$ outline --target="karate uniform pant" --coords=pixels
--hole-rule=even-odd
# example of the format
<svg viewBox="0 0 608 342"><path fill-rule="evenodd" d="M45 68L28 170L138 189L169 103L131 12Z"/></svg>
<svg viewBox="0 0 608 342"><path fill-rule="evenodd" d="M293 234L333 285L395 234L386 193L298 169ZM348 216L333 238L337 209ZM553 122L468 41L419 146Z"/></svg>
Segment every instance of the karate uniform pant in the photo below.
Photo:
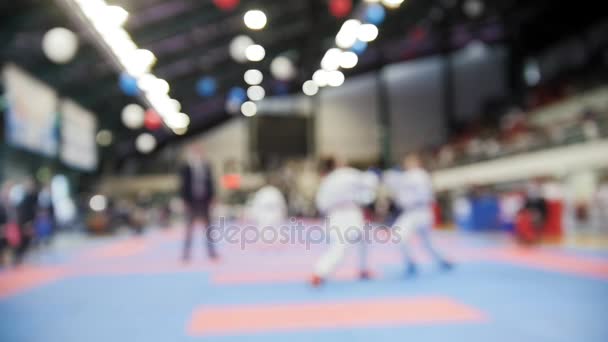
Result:
<svg viewBox="0 0 608 342"><path fill-rule="evenodd" d="M409 245L412 238L416 235L419 237L425 250L431 255L436 262L440 263L445 262L444 257L438 252L431 239L431 232L434 220L433 216L433 212L431 208L418 208L420 209L406 210L397 218L394 225L395 231L399 236L402 243L402 248L406 262L412 262L411 256L409 252Z"/></svg>
<svg viewBox="0 0 608 342"><path fill-rule="evenodd" d="M270 227L277 228L286 221L286 216L284 210L278 209L267 209L259 210L254 213L254 218L258 229L262 229L266 227Z"/></svg>
<svg viewBox="0 0 608 342"><path fill-rule="evenodd" d="M209 216L210 203L206 202L194 202L188 204L187 211L187 224L185 232L183 251L183 260L190 260L191 249L194 231L197 219L201 221L205 236L204 240L206 245L207 251L209 258L216 258L217 254L214 242L212 239L212 231L213 227L210 223L210 214Z"/></svg>
<svg viewBox="0 0 608 342"><path fill-rule="evenodd" d="M319 277L324 278L330 275L336 268L344 258L347 249L352 245L357 245L359 248L361 270L366 270L366 243L362 238L363 231L365 223L363 214L360 208L356 207L349 207L334 210L328 214L329 227L325 230L329 233L330 243L329 248L321 257L315 266L314 273Z"/></svg>

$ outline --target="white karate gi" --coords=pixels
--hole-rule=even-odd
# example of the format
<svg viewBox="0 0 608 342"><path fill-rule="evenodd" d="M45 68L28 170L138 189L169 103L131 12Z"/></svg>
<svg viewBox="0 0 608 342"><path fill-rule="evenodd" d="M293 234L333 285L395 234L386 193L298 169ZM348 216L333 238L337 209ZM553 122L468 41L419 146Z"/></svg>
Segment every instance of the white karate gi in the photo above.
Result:
<svg viewBox="0 0 608 342"><path fill-rule="evenodd" d="M372 203L375 199L378 182L377 178L372 172L362 172L352 168L340 168L333 171L322 180L316 198L316 203L319 210L326 214L329 225L327 228L330 235L330 247L320 258L315 267L315 275L324 278L331 274L339 263L343 260L347 247L354 243L361 242L361 266L364 271L365 255L365 245L363 241L359 241L365 224L363 213L360 206Z"/></svg>
<svg viewBox="0 0 608 342"><path fill-rule="evenodd" d="M252 201L249 211L256 224L259 229L266 227L276 227L282 224L286 221L287 213L287 205L284 197L280 190L273 186L267 185L256 192Z"/></svg>
<svg viewBox="0 0 608 342"><path fill-rule="evenodd" d="M433 226L434 221L433 208L434 197L430 175L423 168L415 168L404 172L388 171L385 174L384 181L391 192L396 203L403 211L394 224L395 230L404 244L404 252L408 263L410 258L408 252L407 245L413 234L418 234L424 246L437 262L444 266L449 267L449 265L434 247L430 238L430 232Z"/></svg>

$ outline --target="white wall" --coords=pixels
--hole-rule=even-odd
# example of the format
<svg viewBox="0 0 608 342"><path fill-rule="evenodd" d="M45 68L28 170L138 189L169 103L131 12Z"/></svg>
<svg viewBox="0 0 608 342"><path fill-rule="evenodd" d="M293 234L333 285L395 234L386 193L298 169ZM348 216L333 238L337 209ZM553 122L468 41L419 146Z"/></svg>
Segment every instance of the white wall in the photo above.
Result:
<svg viewBox="0 0 608 342"><path fill-rule="evenodd" d="M114 197L128 195L136 195L143 192L150 193L168 193L178 191L180 182L179 178L177 174L165 174L161 175L143 175L133 176L111 177L105 178L99 183L97 191L103 194Z"/></svg>
<svg viewBox="0 0 608 342"><path fill-rule="evenodd" d="M178 148L174 149L175 153L183 153L187 147L193 144L203 144L214 174L215 181L220 191L219 182L219 178L223 173L223 166L225 161L230 160L234 160L241 165L246 165L249 160L248 146L249 140L249 132L246 119L237 118L226 122L218 126L198 137L186 143L183 149ZM122 194L135 194L141 191L158 192L166 192L177 191L179 184L179 179L177 174L173 173L143 176L113 177L106 178L100 182L99 189L104 193L115 195ZM179 163L183 162L183 155L175 158Z"/></svg>
<svg viewBox="0 0 608 342"><path fill-rule="evenodd" d="M439 56L389 65L382 72L388 88L390 114L390 132L393 160L399 160L406 153L426 146L442 144L447 139L446 122L443 105L444 96L443 75L443 61ZM492 98L503 96L507 90L504 70L505 52L499 48L492 48L482 45L474 45L453 53L452 67L454 99L453 110L456 120L474 120L481 113L485 101Z"/></svg>
<svg viewBox="0 0 608 342"><path fill-rule="evenodd" d="M608 167L608 140L582 143L564 147L559 147L537 152L532 152L498 159L465 166L436 171L433 175L435 187L437 191L456 189L474 185L483 185L530 179L535 177L552 175L559 176L570 174L575 174ZM585 175L573 182L577 184L592 184ZM576 186L588 189L588 185Z"/></svg>
<svg viewBox="0 0 608 342"><path fill-rule="evenodd" d="M475 119L483 109L484 101L505 94L507 85L506 74L503 69L506 61L506 54L504 50L499 48L490 48L484 45L473 44L460 50L453 54L454 110L455 117L459 120L468 120Z"/></svg>
<svg viewBox="0 0 608 342"><path fill-rule="evenodd" d="M585 170L581 170L574 172L566 177L564 184L568 194L572 197L569 199L575 202L588 202L592 200L596 193L599 183L598 174L590 169Z"/></svg>
<svg viewBox="0 0 608 342"><path fill-rule="evenodd" d="M390 65L384 68L381 74L386 83L390 121L389 134L393 160L399 160L408 152L432 145L439 145L446 141L447 136L443 105L442 62L441 57L432 57ZM381 157L382 149L378 102L377 74L372 73L349 78L342 87L334 88L328 87L321 90L318 101L315 115L315 152L317 156L333 155L353 161L377 160ZM454 54L453 72L455 97L454 111L458 119L473 119L473 114L478 115L486 99L503 94L506 88L503 65L504 51L488 47L479 49L465 49ZM259 114L289 115L306 113L311 102L300 96L270 98L261 102Z"/></svg>
<svg viewBox="0 0 608 342"><path fill-rule="evenodd" d="M353 78L349 80L342 86L338 88L326 88L321 91L319 108L315 118L316 152L318 156L332 155L352 161L367 160L376 160L380 155L380 140L378 128L378 111L376 83L375 75L371 74Z"/></svg>
<svg viewBox="0 0 608 342"><path fill-rule="evenodd" d="M228 121L219 126L212 129L188 144L192 144L203 143L207 156L212 165L215 175L222 174L224 162L228 160L234 160L240 165L247 165L249 161L249 131L246 119L239 118Z"/></svg>
<svg viewBox="0 0 608 342"><path fill-rule="evenodd" d="M387 66L382 72L387 85L389 98L390 126L389 132L391 143L392 157L394 161L401 159L404 154L430 144L438 144L444 142L446 138L445 121L443 117L441 75L441 61L439 57L434 57Z"/></svg>

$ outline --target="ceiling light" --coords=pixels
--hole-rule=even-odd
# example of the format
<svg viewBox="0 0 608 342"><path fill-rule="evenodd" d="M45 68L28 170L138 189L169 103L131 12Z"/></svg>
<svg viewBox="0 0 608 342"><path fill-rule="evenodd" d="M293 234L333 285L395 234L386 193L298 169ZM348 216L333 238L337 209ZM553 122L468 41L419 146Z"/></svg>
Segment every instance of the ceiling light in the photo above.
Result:
<svg viewBox="0 0 608 342"><path fill-rule="evenodd" d="M177 135L185 135L187 133L188 129L187 127L183 128L179 128L173 129L173 132Z"/></svg>
<svg viewBox="0 0 608 342"><path fill-rule="evenodd" d="M142 127L144 123L145 110L137 104L130 104L125 106L121 113L121 117L123 124L127 127L131 129L138 129Z"/></svg>
<svg viewBox="0 0 608 342"><path fill-rule="evenodd" d="M244 15L244 19L245 25L249 28L253 30L261 30L266 26L267 22L267 18L264 12L260 10L250 10Z"/></svg>
<svg viewBox="0 0 608 342"><path fill-rule="evenodd" d="M484 4L482 1L478 0L466 0L463 4L463 11L468 17L472 18L476 18L483 14L484 8Z"/></svg>
<svg viewBox="0 0 608 342"><path fill-rule="evenodd" d="M96 142L101 146L108 146L112 143L113 137L112 132L108 130L101 130L97 133L96 138Z"/></svg>
<svg viewBox="0 0 608 342"><path fill-rule="evenodd" d="M256 69L250 69L245 72L244 77L245 82L249 85L257 85L261 84L263 80L263 76L262 72Z"/></svg>
<svg viewBox="0 0 608 342"><path fill-rule="evenodd" d="M348 69L353 68L357 65L358 61L358 57L357 54L351 51L346 51L341 53L340 58L340 67L343 68Z"/></svg>
<svg viewBox="0 0 608 342"><path fill-rule="evenodd" d="M358 30L361 25L361 21L354 19L350 19L345 21L337 35L335 41L337 46L344 49L347 49L353 46L357 40Z"/></svg>
<svg viewBox="0 0 608 342"><path fill-rule="evenodd" d="M292 61L287 57L283 56L279 56L274 58L270 66L270 70L272 75L278 80L287 81L292 79L296 76L297 72L295 67Z"/></svg>
<svg viewBox="0 0 608 342"><path fill-rule="evenodd" d="M344 82L345 81L345 77L343 73L339 71L332 71L328 73L327 81L328 79L328 85L332 86L333 87L337 87L341 86Z"/></svg>
<svg viewBox="0 0 608 342"><path fill-rule="evenodd" d="M167 81L163 79L156 78L156 77L150 74L143 74L138 80L138 85L140 89L147 93L156 94L166 94L170 91L170 87Z"/></svg>
<svg viewBox="0 0 608 342"><path fill-rule="evenodd" d="M248 60L246 56L246 49L250 46L254 44L253 40L249 37L244 35L239 35L232 40L229 47L229 52L231 56L234 60L238 62L243 63L247 62Z"/></svg>
<svg viewBox="0 0 608 342"><path fill-rule="evenodd" d="M258 85L254 86L252 86L248 88L247 93L248 98L253 101L258 101L262 100L265 96L265 92L264 88Z"/></svg>
<svg viewBox="0 0 608 342"><path fill-rule="evenodd" d="M123 7L113 5L109 6L100 7L93 15L89 17L95 27L98 31L103 32L109 31L120 27L124 25L128 18L129 14Z"/></svg>
<svg viewBox="0 0 608 342"><path fill-rule="evenodd" d="M147 154L151 152L156 148L156 143L157 145L156 139L152 134L148 133L141 133L136 139L135 144L136 148L140 153Z"/></svg>
<svg viewBox="0 0 608 342"><path fill-rule="evenodd" d="M156 58L154 54L150 51L145 49L139 49L132 51L128 51L124 53L118 53L119 58L126 70L130 75L134 77L138 77L150 71L152 67L156 62Z"/></svg>
<svg viewBox="0 0 608 342"><path fill-rule="evenodd" d="M378 36L378 29L375 25L371 24L362 24L358 29L358 33L357 38L361 41L366 42L370 42L375 40Z"/></svg>
<svg viewBox="0 0 608 342"><path fill-rule="evenodd" d="M174 110L177 112L181 111L182 107L180 102L179 101L174 99L170 99L169 103L170 102Z"/></svg>
<svg viewBox="0 0 608 342"><path fill-rule="evenodd" d="M324 87L328 85L328 73L330 72L320 69L322 70L317 70L313 75L313 81L320 87Z"/></svg>
<svg viewBox="0 0 608 342"><path fill-rule="evenodd" d="M104 211L107 207L107 198L102 195L98 194L91 197L89 202L89 206L93 211L100 212Z"/></svg>
<svg viewBox="0 0 608 342"><path fill-rule="evenodd" d="M317 94L319 89L319 87L315 81L309 80L308 79L303 85L302 89L305 95L309 96L313 96Z"/></svg>
<svg viewBox="0 0 608 342"><path fill-rule="evenodd" d="M330 48L326 53L323 58L321 62L321 66L324 70L331 71L336 70L339 68L340 64L340 59L342 55L342 50L341 50L337 48Z"/></svg>
<svg viewBox="0 0 608 342"><path fill-rule="evenodd" d="M173 130L186 128L189 126L190 122L190 118L187 114L183 113L175 113L167 117L166 122L167 126Z"/></svg>
<svg viewBox="0 0 608 342"><path fill-rule="evenodd" d="M241 106L241 111L243 115L247 117L251 117L257 114L257 106L254 102L250 101L246 101L248 102L244 102Z"/></svg>
<svg viewBox="0 0 608 342"><path fill-rule="evenodd" d="M248 60L252 62L258 62L263 60L265 56L265 50L261 45L255 44L247 47L245 51L245 55Z"/></svg>
<svg viewBox="0 0 608 342"><path fill-rule="evenodd" d="M405 1L403 0L382 0L382 3L388 8L395 9L401 6L401 4Z"/></svg>

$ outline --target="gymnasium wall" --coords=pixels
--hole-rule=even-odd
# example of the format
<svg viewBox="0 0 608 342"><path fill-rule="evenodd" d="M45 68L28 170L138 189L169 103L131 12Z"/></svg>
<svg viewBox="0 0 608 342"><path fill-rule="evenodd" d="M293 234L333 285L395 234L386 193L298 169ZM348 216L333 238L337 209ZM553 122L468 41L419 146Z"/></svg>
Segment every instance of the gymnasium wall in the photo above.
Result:
<svg viewBox="0 0 608 342"><path fill-rule="evenodd" d="M391 148L391 155L393 160L399 160L405 153L430 144L438 144L444 142L446 138L445 120L442 114L441 59L436 57L392 65L385 68L382 73L388 87L390 122L389 132Z"/></svg>
<svg viewBox="0 0 608 342"><path fill-rule="evenodd" d="M247 165L249 161L249 128L247 124L247 120L243 118L236 118L216 127L195 140L192 141L188 144L193 144L202 143L207 153L207 156L211 163L215 174L218 175L222 173L225 162L231 160L240 165Z"/></svg>
<svg viewBox="0 0 608 342"><path fill-rule="evenodd" d="M398 160L407 152L425 147L444 143L447 138L447 124L444 113L443 102L443 62L441 57L430 57L386 66L380 73L387 87L389 124L388 131L392 160ZM372 160L379 159L382 149L376 73L348 78L343 86L336 88L325 88L320 93L320 101L316 116L316 133L317 155L333 154L356 160ZM504 49L487 47L477 45L463 49L453 54L453 68L454 96L453 111L456 119L468 121L476 119L482 113L487 102L504 96L507 90L504 68L506 57Z"/></svg>
<svg viewBox="0 0 608 342"><path fill-rule="evenodd" d="M382 151L378 88L378 76L374 72L349 78L340 88L323 88L316 99L299 96L271 97L261 102L259 115L306 115L312 111L314 117L314 156L334 155L352 161L375 161L380 159ZM431 57L386 66L379 74L386 83L389 121L388 133L393 161L399 160L405 153L422 147L442 144L447 138L447 123L444 115L443 100L442 71L443 65L440 57ZM504 70L504 49L477 46L456 52L453 57L453 75L455 96L454 111L456 118L462 120L472 120L481 112L486 101L504 95L506 88ZM214 163L231 158L243 163L249 162L246 155L250 148L250 136L246 124L247 119L235 119L205 134L199 139L214 150Z"/></svg>
<svg viewBox="0 0 608 342"><path fill-rule="evenodd" d="M351 78L342 86L338 88L327 88L320 92L319 107L315 117L315 138L316 152L317 156L332 155L352 161L376 160L380 154L380 140L378 128L379 126L377 104L376 76L372 74Z"/></svg>

